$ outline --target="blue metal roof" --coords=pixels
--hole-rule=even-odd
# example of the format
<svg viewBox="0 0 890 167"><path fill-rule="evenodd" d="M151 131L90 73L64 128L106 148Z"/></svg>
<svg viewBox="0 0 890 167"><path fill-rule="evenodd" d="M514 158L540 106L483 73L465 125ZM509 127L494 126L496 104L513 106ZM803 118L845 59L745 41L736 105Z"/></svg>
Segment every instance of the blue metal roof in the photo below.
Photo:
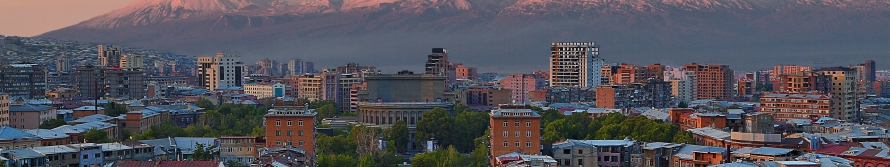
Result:
<svg viewBox="0 0 890 167"><path fill-rule="evenodd" d="M37 136L35 136L29 133L24 132L20 130L7 126L3 126L1 127L0 128L0 140L10 140L26 138L29 139L37 138Z"/></svg>

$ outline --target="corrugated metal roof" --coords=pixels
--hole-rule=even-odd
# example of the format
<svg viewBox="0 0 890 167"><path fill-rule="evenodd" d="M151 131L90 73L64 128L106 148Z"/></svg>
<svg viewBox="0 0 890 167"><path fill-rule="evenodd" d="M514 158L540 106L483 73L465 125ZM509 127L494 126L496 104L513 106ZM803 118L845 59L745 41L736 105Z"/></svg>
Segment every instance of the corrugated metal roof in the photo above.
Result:
<svg viewBox="0 0 890 167"><path fill-rule="evenodd" d="M6 140L25 139L37 139L37 136L22 131L8 126L3 126L1 127L0 128L0 140Z"/></svg>
<svg viewBox="0 0 890 167"><path fill-rule="evenodd" d="M65 133L47 129L31 129L33 130L29 130L25 131L25 132L39 137L43 139L53 139L66 138L71 137Z"/></svg>
<svg viewBox="0 0 890 167"><path fill-rule="evenodd" d="M14 105L9 105L9 111L12 112L33 112L50 110L54 109L53 107L42 105L22 104L12 104Z"/></svg>

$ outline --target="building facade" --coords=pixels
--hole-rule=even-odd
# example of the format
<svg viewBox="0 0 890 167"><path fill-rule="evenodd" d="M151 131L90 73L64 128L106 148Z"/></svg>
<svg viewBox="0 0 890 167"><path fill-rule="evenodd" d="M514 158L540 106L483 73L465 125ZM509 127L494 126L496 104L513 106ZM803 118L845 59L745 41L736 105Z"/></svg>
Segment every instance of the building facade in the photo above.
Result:
<svg viewBox="0 0 890 167"><path fill-rule="evenodd" d="M104 96L106 94L105 83L105 72L106 68L98 66L87 65L85 66L80 66L76 67L75 80L75 86L77 91L78 97L82 97L90 99L97 99Z"/></svg>
<svg viewBox="0 0 890 167"><path fill-rule="evenodd" d="M145 72L135 69L130 69L110 68L112 69L105 70L105 74L104 74L106 82L105 87L107 93L106 96L109 97L118 98L141 99L147 97L147 82L145 78L146 76Z"/></svg>
<svg viewBox="0 0 890 167"><path fill-rule="evenodd" d="M831 92L831 80L830 76L819 73L808 71L801 71L801 72L790 74L785 74L778 76L775 81L777 83L774 87L775 91L781 92L796 93L805 93L811 91Z"/></svg>
<svg viewBox="0 0 890 167"><path fill-rule="evenodd" d="M221 52L214 56L202 56L198 57L198 84L210 90L214 90L220 87L243 86L243 63L240 56L230 53Z"/></svg>
<svg viewBox="0 0 890 167"><path fill-rule="evenodd" d="M9 94L4 93L0 91L0 126L9 126L10 120L10 111L9 113L10 105L10 101Z"/></svg>
<svg viewBox="0 0 890 167"><path fill-rule="evenodd" d="M119 66L122 56L122 50L120 46L116 46L106 45L102 44L98 45L98 57L99 61L98 65L101 66L106 67L110 67Z"/></svg>
<svg viewBox="0 0 890 167"><path fill-rule="evenodd" d="M561 43L551 43L550 68L550 87L579 87L594 88L601 83L601 70L605 61L599 57L599 46L592 42L561 42Z"/></svg>
<svg viewBox="0 0 890 167"><path fill-rule="evenodd" d="M314 156L315 154L315 117L317 113L313 110L299 110L277 109L270 109L268 114L264 115L264 122L266 137L265 148L275 148L290 147L299 148L305 150L307 155Z"/></svg>
<svg viewBox="0 0 890 167"><path fill-rule="evenodd" d="M11 64L7 65L0 65L0 92L4 92L14 99L19 97L28 99L43 98L45 94L46 86L46 72L44 66L36 64Z"/></svg>
<svg viewBox="0 0 890 167"><path fill-rule="evenodd" d="M432 48L432 53L427 56L427 61L425 64L425 74L429 74L439 76L443 76L446 78L444 86L451 87L456 83L456 71L448 59L448 55L445 48Z"/></svg>
<svg viewBox="0 0 890 167"><path fill-rule="evenodd" d="M491 155L497 156L515 152L526 154L540 155L541 141L541 116L529 106L507 105L501 105L498 109L490 112L490 130L491 134L490 141L491 145L490 150Z"/></svg>
<svg viewBox="0 0 890 167"><path fill-rule="evenodd" d="M55 119L57 114L55 108L48 106L41 105L21 104L11 104L9 107L9 117L10 121L9 125L14 128L27 129L37 129L42 122L50 120Z"/></svg>
<svg viewBox="0 0 890 167"><path fill-rule="evenodd" d="M544 89L546 85L545 79L532 74L514 74L502 79L500 82L500 86L507 89L511 89L511 100L515 102L524 102L530 99L529 92Z"/></svg>
<svg viewBox="0 0 890 167"><path fill-rule="evenodd" d="M143 69L145 68L144 61L144 56L142 55L124 54L121 58L120 60L119 67L125 69Z"/></svg>
<svg viewBox="0 0 890 167"><path fill-rule="evenodd" d="M734 86L734 79L733 72L728 65L715 65L717 64L701 65L693 63L684 65L684 70L695 74L695 90L697 90L695 100L710 99L717 99L734 97L733 84Z"/></svg>
<svg viewBox="0 0 890 167"><path fill-rule="evenodd" d="M779 93L763 95L760 99L760 104L761 112L770 114L775 116L775 120L778 121L785 122L791 119L806 119L814 121L824 117L832 117L831 108L832 104L829 96L824 95L820 92L813 92L809 94L804 93L790 94L779 94Z"/></svg>
<svg viewBox="0 0 890 167"><path fill-rule="evenodd" d="M862 97L858 97L858 75L856 70L854 69L842 67L832 67L828 68L822 68L815 71L827 76L831 81L831 92L824 92L831 94L831 112L832 118L848 121L852 121L859 118L858 111L858 100Z"/></svg>
<svg viewBox="0 0 890 167"><path fill-rule="evenodd" d="M666 108L671 106L673 101L670 90L671 87L668 82L652 79L652 82L644 83L629 83L614 85L602 85L597 87L596 91L596 107L603 108L612 108L621 109L643 107Z"/></svg>
<svg viewBox="0 0 890 167"><path fill-rule="evenodd" d="M260 99L265 98L280 97L284 97L285 93L286 85L280 83L266 84L249 83L244 85L244 90L245 94L253 95Z"/></svg>

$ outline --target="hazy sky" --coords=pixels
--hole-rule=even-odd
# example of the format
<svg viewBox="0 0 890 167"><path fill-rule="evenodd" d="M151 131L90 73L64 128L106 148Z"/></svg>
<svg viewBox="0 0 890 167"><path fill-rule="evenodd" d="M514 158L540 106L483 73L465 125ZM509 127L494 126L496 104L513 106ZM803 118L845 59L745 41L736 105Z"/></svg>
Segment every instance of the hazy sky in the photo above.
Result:
<svg viewBox="0 0 890 167"><path fill-rule="evenodd" d="M111 11L127 5L136 0L0 0L0 31L0 35L13 36L24 36L28 37L33 36L79 23L88 19Z"/></svg>

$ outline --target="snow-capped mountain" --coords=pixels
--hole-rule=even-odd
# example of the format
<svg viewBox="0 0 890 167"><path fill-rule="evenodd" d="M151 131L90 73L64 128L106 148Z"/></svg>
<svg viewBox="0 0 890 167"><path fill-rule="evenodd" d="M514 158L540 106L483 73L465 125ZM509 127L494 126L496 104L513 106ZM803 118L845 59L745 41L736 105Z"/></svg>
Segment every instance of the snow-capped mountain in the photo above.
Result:
<svg viewBox="0 0 890 167"><path fill-rule="evenodd" d="M816 51L813 47L822 48L844 46L870 54L885 53L888 47L872 48L868 46L890 43L890 34L885 31L890 25L890 0L140 0L125 7L66 28L46 33L39 37L45 37L94 42L125 44L197 54L208 54L218 51L237 51L247 54L260 54L275 57L293 56L294 52L324 60L341 60L366 51L374 51L393 58L403 58L425 54L409 54L396 52L406 47L417 47L421 52L430 47L454 47L451 51L460 50L479 55L466 59L472 61L499 59L503 56L538 56L540 48L550 42L571 40L596 41L611 47L604 52L614 55L612 61L639 60L651 62L676 61L683 63L703 58L711 62L754 61L749 56L777 56L780 62L799 64L824 64L841 50ZM696 59L681 59L663 58L662 54L690 55ZM818 55L804 63L797 63L800 57L788 57L787 55ZM519 58L507 60L511 63L526 64L538 59ZM367 61L384 65L392 62L358 57L355 61ZM332 51L318 48L330 47L334 43L348 46ZM494 47L516 47L502 52L490 49ZM631 59L626 56L648 56L652 59Z"/></svg>

